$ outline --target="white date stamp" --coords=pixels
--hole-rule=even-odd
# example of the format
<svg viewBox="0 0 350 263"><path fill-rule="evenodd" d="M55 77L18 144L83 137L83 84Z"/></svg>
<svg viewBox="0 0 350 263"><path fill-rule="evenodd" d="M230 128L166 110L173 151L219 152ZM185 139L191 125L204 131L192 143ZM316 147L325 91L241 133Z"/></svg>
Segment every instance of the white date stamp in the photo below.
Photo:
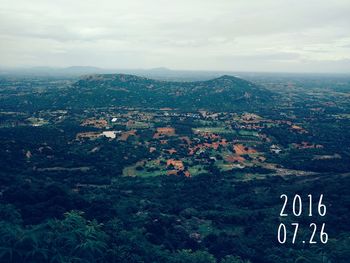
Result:
<svg viewBox="0 0 350 263"><path fill-rule="evenodd" d="M284 244L288 242L294 243L299 242L313 244L320 242L325 245L328 241L328 235L325 231L326 223L320 223L310 222L307 227L310 233L307 238L305 234L305 228L302 235L302 241L298 236L300 229L301 224L296 220L302 216L313 218L318 217L322 217L326 216L327 211L327 207L324 203L324 198L322 193L315 201L313 195L309 194L304 202L299 194L295 194L291 202L286 194L282 194L279 198L283 200L283 204L279 215L281 219L291 217L293 218L292 223L284 224L286 223L280 223L277 230L277 239L280 244ZM292 238L288 239L289 235ZM303 229L305 225L303 222Z"/></svg>

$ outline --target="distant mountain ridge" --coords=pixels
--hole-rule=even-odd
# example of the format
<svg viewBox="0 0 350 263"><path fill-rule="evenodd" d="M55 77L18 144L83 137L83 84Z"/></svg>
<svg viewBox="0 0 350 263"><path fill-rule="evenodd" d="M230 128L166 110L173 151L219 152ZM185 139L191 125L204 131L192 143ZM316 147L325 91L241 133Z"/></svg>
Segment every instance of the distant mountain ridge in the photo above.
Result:
<svg viewBox="0 0 350 263"><path fill-rule="evenodd" d="M232 76L226 75L206 81L182 82L156 80L138 76L125 74L97 74L85 76L74 84L75 92L79 93L79 98L83 104L100 106L105 105L144 107L166 107L184 109L197 109L201 108L206 109L226 110L242 108L246 109L255 105L271 99L272 93L264 88L258 86L251 82Z"/></svg>
<svg viewBox="0 0 350 263"><path fill-rule="evenodd" d="M55 80L49 88L38 87L18 87L22 91L19 96L4 96L0 99L0 103L4 109L10 110L26 110L30 111L64 109L71 109L82 110L90 108L117 107L140 108L171 108L186 111L196 111L200 109L214 111L233 111L238 112L249 111L253 113L271 103L276 94L251 82L233 76L227 75L208 80L189 82L157 80L128 74L94 74L84 76L72 83L64 82L61 84L55 84Z"/></svg>

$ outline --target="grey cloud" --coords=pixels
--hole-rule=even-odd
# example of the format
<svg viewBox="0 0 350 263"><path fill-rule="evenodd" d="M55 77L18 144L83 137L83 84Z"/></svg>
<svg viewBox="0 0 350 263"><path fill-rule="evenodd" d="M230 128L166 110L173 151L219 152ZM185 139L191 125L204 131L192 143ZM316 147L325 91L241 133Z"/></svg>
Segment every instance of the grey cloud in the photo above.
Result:
<svg viewBox="0 0 350 263"><path fill-rule="evenodd" d="M88 65L104 67L151 67L164 66L176 68L200 69L239 70L243 69L254 71L260 68L267 70L309 70L311 66L320 72L336 62L338 71L349 71L349 63L339 61L350 59L350 15L350 2L346 0L327 1L323 0L318 1L286 0L277 1L269 0L249 1L241 0L180 0L176 1L162 0L132 0L126 1L116 0L79 0L75 1L61 0L53 1L35 0L31 1L19 0L0 0L0 62L5 66L27 66L38 65L57 66ZM232 57L237 62L233 66Z"/></svg>

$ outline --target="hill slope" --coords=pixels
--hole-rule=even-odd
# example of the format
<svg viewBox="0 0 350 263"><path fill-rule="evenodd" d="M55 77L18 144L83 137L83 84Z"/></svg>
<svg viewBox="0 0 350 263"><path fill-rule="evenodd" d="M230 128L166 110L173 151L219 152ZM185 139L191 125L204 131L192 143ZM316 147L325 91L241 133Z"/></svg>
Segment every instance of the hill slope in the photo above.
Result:
<svg viewBox="0 0 350 263"><path fill-rule="evenodd" d="M79 94L77 103L87 106L104 106L109 105L139 107L167 107L183 109L200 109L225 110L252 107L255 105L266 102L271 96L271 92L252 83L235 77L226 75L218 78L206 81L188 82L174 82L155 80L132 75L116 74L109 74L107 75L94 75L85 77L74 84L75 90L70 92Z"/></svg>
<svg viewBox="0 0 350 263"><path fill-rule="evenodd" d="M252 83L236 77L225 75L221 77L205 81L187 82L179 82L155 80L133 75L119 74L99 74L86 76L77 81L72 84L57 84L53 83L51 87L37 87L33 86L29 87L19 88L0 97L0 104L3 110L27 110L31 111L44 110L51 110L67 108L78 109L118 106L127 107L158 108L165 108L165 107L188 111L202 109L216 111L254 111L271 102L273 93Z"/></svg>

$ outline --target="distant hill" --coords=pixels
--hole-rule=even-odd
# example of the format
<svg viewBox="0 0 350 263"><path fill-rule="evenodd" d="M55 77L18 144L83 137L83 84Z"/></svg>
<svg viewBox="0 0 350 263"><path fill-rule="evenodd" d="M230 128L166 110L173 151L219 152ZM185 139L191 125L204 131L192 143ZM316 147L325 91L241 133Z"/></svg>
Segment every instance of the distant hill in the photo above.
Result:
<svg viewBox="0 0 350 263"><path fill-rule="evenodd" d="M92 75L88 75L70 84L67 82L52 82L50 87L37 87L29 81L30 86L18 87L18 94L8 95L0 97L0 103L3 109L9 110L23 110L60 109L69 108L79 110L89 108L108 107L113 106L130 107L153 108L170 108L188 111L202 109L216 111L238 111L236 112L249 111L255 112L266 106L271 104L274 93L253 83L233 76L225 75L210 80L189 82L170 81L158 80L126 74L96 74Z"/></svg>
<svg viewBox="0 0 350 263"><path fill-rule="evenodd" d="M10 68L0 66L0 77L4 76L29 77L39 77L64 78L79 79L82 75L105 74L124 74L135 75L153 79L172 81L197 81L213 79L223 75L234 75L238 74L249 78L251 75L255 75L255 73L247 73L227 71L216 71L194 70L176 70L163 67L149 68L151 69L141 68L128 69L114 68L102 68L90 66L53 67L22 67Z"/></svg>
<svg viewBox="0 0 350 263"><path fill-rule="evenodd" d="M93 75L87 76L81 79L74 84L75 89L70 91L69 101L76 97L75 103L85 107L94 106L103 106L110 105L136 107L166 107L190 110L195 109L228 110L247 109L258 105L271 99L271 92L248 81L235 77L226 75L213 79L205 81L187 82L179 82L155 80L133 75L121 74L105 74L103 75Z"/></svg>

